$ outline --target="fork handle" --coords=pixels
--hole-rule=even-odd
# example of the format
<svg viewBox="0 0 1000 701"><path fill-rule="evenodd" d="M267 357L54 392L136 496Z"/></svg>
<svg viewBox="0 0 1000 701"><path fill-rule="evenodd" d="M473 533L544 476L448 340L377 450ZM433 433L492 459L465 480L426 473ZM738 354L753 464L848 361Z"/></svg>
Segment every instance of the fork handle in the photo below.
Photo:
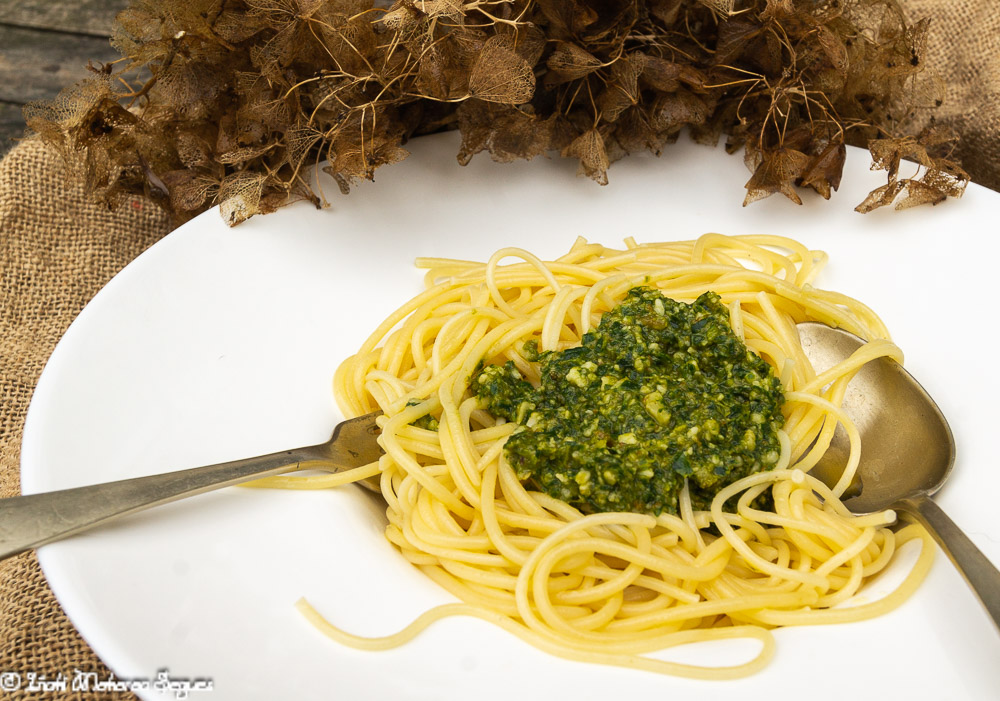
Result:
<svg viewBox="0 0 1000 701"><path fill-rule="evenodd" d="M984 554L933 500L926 495L919 495L901 500L893 507L911 514L926 528L938 543L976 594L996 625L1000 630L1000 572Z"/></svg>
<svg viewBox="0 0 1000 701"><path fill-rule="evenodd" d="M302 463L319 459L316 445L196 468L51 492L0 499L0 560L89 529L125 515L190 496L270 475L297 470Z"/></svg>

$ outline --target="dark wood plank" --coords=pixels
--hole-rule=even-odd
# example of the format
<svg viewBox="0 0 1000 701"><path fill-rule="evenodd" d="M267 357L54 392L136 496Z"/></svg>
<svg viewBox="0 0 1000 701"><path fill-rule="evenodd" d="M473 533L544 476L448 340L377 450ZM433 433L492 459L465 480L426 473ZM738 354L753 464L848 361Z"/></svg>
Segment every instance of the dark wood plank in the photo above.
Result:
<svg viewBox="0 0 1000 701"><path fill-rule="evenodd" d="M119 54L111 47L107 38L56 33L26 28L13 27L0 25L0 101L23 104L29 101L52 98L63 88L87 77L86 65L91 58L95 62L107 62L119 58Z"/></svg>
<svg viewBox="0 0 1000 701"><path fill-rule="evenodd" d="M116 14L127 6L129 0L0 0L0 24L4 24L102 36L110 36L112 22Z"/></svg>
<svg viewBox="0 0 1000 701"><path fill-rule="evenodd" d="M12 139L19 138L23 135L25 125L22 117L21 106L9 103L0 102L0 156L6 153L15 143Z"/></svg>

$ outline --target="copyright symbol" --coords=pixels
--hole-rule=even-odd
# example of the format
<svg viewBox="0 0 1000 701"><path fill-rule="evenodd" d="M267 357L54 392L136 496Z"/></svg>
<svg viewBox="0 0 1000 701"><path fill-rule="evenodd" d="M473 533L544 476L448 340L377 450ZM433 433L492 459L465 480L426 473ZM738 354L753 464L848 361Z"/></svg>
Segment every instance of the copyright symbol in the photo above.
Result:
<svg viewBox="0 0 1000 701"><path fill-rule="evenodd" d="M0 674L0 690L7 692L17 691L21 685L21 679L19 674L15 672L5 672Z"/></svg>

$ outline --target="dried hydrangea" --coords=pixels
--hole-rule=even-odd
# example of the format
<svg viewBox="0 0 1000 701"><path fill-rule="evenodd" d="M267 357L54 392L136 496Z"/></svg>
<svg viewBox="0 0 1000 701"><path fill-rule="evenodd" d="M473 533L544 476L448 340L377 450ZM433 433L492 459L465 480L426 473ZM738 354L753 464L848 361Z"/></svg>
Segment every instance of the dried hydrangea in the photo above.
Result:
<svg viewBox="0 0 1000 701"><path fill-rule="evenodd" d="M458 159L463 165L483 150L500 162L553 153L578 160L580 173L606 184L611 162L645 149L658 154L686 128L697 141L713 143L724 137L729 151L743 149L750 172L745 204L778 192L799 203L798 188L812 188L826 198L839 186L847 144L867 145L889 179L857 208L863 212L892 203L904 207L961 195L969 177L949 157L955 137L933 127L916 136L906 134L917 113L940 104L943 88L924 67L925 23L908 24L895 0L403 0L382 8L367 0L134 0L115 22L113 42L124 58L112 64L91 67L92 76L48 103L30 105L25 111L29 128L60 149L70 166L100 198L113 205L138 192L150 196L181 221L217 204L230 224L302 198L322 206L326 199L310 166L321 163L345 193L358 179L371 179L377 167L404 159L410 136L455 128L463 135ZM900 158L914 159L921 168L915 178L899 178Z"/></svg>

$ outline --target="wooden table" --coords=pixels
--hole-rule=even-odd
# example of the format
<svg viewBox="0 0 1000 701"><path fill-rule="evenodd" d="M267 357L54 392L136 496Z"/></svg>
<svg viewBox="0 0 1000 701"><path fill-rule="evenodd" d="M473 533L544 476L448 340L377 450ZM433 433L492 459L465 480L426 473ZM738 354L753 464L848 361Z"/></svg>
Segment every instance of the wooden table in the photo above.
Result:
<svg viewBox="0 0 1000 701"><path fill-rule="evenodd" d="M22 137L25 127L21 110L29 101L51 99L62 89L85 77L87 61L107 62L121 57L108 43L114 16L127 5L127 0L0 0L0 156L13 145L13 139Z"/></svg>

